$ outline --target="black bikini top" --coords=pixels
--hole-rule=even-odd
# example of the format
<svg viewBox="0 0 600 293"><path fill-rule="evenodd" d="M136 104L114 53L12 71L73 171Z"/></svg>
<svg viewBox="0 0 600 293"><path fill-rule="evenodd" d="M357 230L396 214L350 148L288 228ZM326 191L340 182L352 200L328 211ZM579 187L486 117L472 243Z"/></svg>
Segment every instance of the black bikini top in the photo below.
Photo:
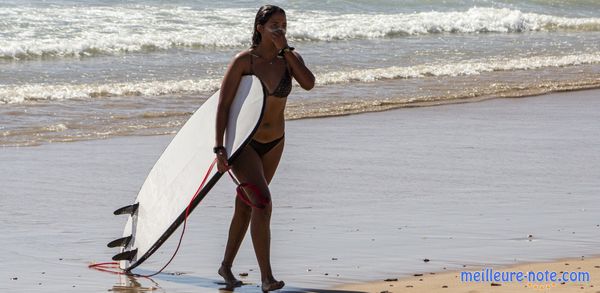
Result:
<svg viewBox="0 0 600 293"><path fill-rule="evenodd" d="M271 96L275 96L280 98L284 98L288 96L290 94L292 87L292 83L291 76L288 69L287 63L284 65L286 66L285 70L284 75L277 86L275 90L271 93L268 94ZM253 56L260 57L251 53L250 52L251 70L251 74L254 74L253 65ZM285 63L285 58L284 61Z"/></svg>

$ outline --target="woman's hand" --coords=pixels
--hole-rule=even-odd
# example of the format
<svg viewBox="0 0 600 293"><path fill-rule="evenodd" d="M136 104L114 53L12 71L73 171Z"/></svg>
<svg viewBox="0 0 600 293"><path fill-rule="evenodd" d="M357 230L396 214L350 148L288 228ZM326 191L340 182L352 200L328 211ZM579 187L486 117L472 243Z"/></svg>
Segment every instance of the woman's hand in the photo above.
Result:
<svg viewBox="0 0 600 293"><path fill-rule="evenodd" d="M217 168L220 173L223 173L229 170L230 169L230 165L229 167L227 159L227 154L226 150L222 149L218 151L216 155L217 163Z"/></svg>
<svg viewBox="0 0 600 293"><path fill-rule="evenodd" d="M277 29L272 31L272 39L275 46L277 50L280 50L286 47L287 45L287 40L285 36L285 30L279 29Z"/></svg>

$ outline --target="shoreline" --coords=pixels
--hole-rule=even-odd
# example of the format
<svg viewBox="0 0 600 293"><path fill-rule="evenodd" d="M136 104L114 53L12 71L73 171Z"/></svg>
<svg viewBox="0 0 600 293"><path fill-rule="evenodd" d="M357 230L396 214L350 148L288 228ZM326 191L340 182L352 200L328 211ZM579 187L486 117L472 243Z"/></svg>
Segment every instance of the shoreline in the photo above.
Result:
<svg viewBox="0 0 600 293"><path fill-rule="evenodd" d="M493 265L465 266L463 270L435 271L421 271L413 273L412 276L391 276L383 280L358 283L345 284L334 287L331 289L345 291L374 292L378 293L385 292L439 292L437 291L454 293L463 292L475 293L480 292L531 292L531 290L551 290L547 292L576 292L595 293L600 292L600 261L600 254L589 257L582 256L578 258L559 258L555 260L544 262L524 262L511 265ZM563 272L580 272L589 273L589 282L558 282L544 281L539 282L497 281L461 282L461 272L481 272L486 269L491 269L495 272L522 272L526 274L531 271L536 272L557 272L559 277ZM586 278L585 274L581 276L582 280Z"/></svg>
<svg viewBox="0 0 600 293"><path fill-rule="evenodd" d="M300 117L295 117L292 115L286 115L285 122L313 119L318 119L342 117L364 114L390 111L403 109L432 107L450 105L456 105L483 102L498 99L518 99L536 97L550 95L560 93L575 93L583 91L589 91L600 90L599 80L595 80L595 82L587 81L587 84L579 85L565 86L557 88L540 88L535 91L531 89L526 89L519 91L512 90L508 94L500 92L486 93L475 95L471 95L466 92L462 95L456 97L452 99L439 98L434 96L430 97L423 97L412 101L401 98L365 101L360 104L352 104L347 109L343 109L338 113L331 113L323 114L315 113ZM4 144L0 145L1 148L37 147L44 145L60 143L68 143L84 141L104 140L125 137L139 137L175 135L180 127L176 131L170 132L142 134L120 135L113 135L105 137L71 138L59 139L48 141L38 141L21 144ZM187 118L182 122L185 123L193 113L192 111ZM368 106L368 110L364 109Z"/></svg>
<svg viewBox="0 0 600 293"><path fill-rule="evenodd" d="M600 79L592 79L577 85L572 84L562 85L558 87L540 87L535 89L529 88L518 90L510 89L506 92L500 91L474 94L469 91L462 92L449 99L447 97L429 96L408 99L402 98L390 98L379 100L364 101L358 105L354 104L348 109L339 113L315 114L305 114L306 116L294 118L286 118L286 121L302 120L307 119L332 118L361 114L382 112L401 109L431 107L449 105L455 105L471 103L477 103L497 99L515 99L535 97L560 93L600 90ZM364 110L366 106L364 105L368 105L368 110Z"/></svg>

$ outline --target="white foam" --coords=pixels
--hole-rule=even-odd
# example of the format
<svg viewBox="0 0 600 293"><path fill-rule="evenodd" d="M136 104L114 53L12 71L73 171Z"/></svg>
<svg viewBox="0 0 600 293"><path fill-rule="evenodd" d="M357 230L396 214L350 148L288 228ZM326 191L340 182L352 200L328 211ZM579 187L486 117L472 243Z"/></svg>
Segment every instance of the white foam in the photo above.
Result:
<svg viewBox="0 0 600 293"><path fill-rule="evenodd" d="M15 59L41 57L82 56L163 50L175 47L225 47L248 46L250 42L255 9L214 9L196 10L184 7L124 5L120 6L84 7L5 7L0 12L2 35L0 42L0 58ZM290 41L309 40L325 41L364 38L381 38L399 35L409 35L439 33L461 33L547 31L564 29L590 31L600 31L600 18L572 18L522 12L514 9L482 8L471 8L466 11L377 14L343 14L321 11L288 11L289 25L287 32Z"/></svg>
<svg viewBox="0 0 600 293"><path fill-rule="evenodd" d="M60 84L54 85L38 84L34 84L14 86L0 86L0 102L9 103L20 103L25 101L40 100L55 100L82 99L109 96L158 96L172 94L191 94L216 90L220 85L220 79L203 79L201 80L182 80L129 82L125 83L95 84Z"/></svg>
<svg viewBox="0 0 600 293"><path fill-rule="evenodd" d="M387 79L419 78L429 76L454 76L477 75L486 72L535 69L545 67L558 67L600 63L600 53L592 54L567 55L563 56L540 56L510 59L494 57L488 59L447 63L435 63L404 67L400 66L316 73L316 85L343 84L358 82L367 83ZM0 86L0 102L7 103L21 103L27 101L52 100L84 99L110 96L114 97L123 96L152 96L196 94L216 90L220 87L221 78L214 79L147 81L99 84L57 84L53 85L41 84L30 84L14 86Z"/></svg>
<svg viewBox="0 0 600 293"><path fill-rule="evenodd" d="M319 85L335 84L355 82L371 82L379 80L388 79L416 78L428 76L450 76L477 75L485 72L535 69L545 67L555 67L570 66L584 64L600 63L600 53L588 54L557 56L540 56L510 59L502 58L492 58L485 60L466 61L453 63L435 63L404 67L398 66L392 66L383 68L365 69L345 71L339 71L323 73L317 75L316 80Z"/></svg>
<svg viewBox="0 0 600 293"><path fill-rule="evenodd" d="M534 31L544 31L561 29L586 30L600 30L600 18L570 18L532 13L523 13L518 10L490 8L472 8L466 11L448 12L424 12L409 14L348 14L334 15L318 12L301 13L305 21L300 20L298 27L289 31L305 35L308 39L327 40L366 38L379 38L397 35L412 35L438 33L473 33L496 32L500 33Z"/></svg>

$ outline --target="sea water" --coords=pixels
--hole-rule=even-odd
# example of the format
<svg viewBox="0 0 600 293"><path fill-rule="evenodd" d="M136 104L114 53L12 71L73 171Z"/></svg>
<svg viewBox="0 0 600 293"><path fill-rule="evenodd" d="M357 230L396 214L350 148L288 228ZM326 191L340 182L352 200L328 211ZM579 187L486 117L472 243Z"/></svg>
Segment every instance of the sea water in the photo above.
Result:
<svg viewBox="0 0 600 293"><path fill-rule="evenodd" d="M287 119L341 115L417 105L425 105L495 97L517 97L555 91L598 87L600 83L600 2L590 0L466 1L276 1L287 13L287 38L316 76L316 87L307 93L296 84L288 100ZM255 14L262 3L249 1L168 1L17 1L12 0L0 2L0 146L30 145L135 135L174 134L202 102L218 89L227 65L235 54L250 47Z"/></svg>

